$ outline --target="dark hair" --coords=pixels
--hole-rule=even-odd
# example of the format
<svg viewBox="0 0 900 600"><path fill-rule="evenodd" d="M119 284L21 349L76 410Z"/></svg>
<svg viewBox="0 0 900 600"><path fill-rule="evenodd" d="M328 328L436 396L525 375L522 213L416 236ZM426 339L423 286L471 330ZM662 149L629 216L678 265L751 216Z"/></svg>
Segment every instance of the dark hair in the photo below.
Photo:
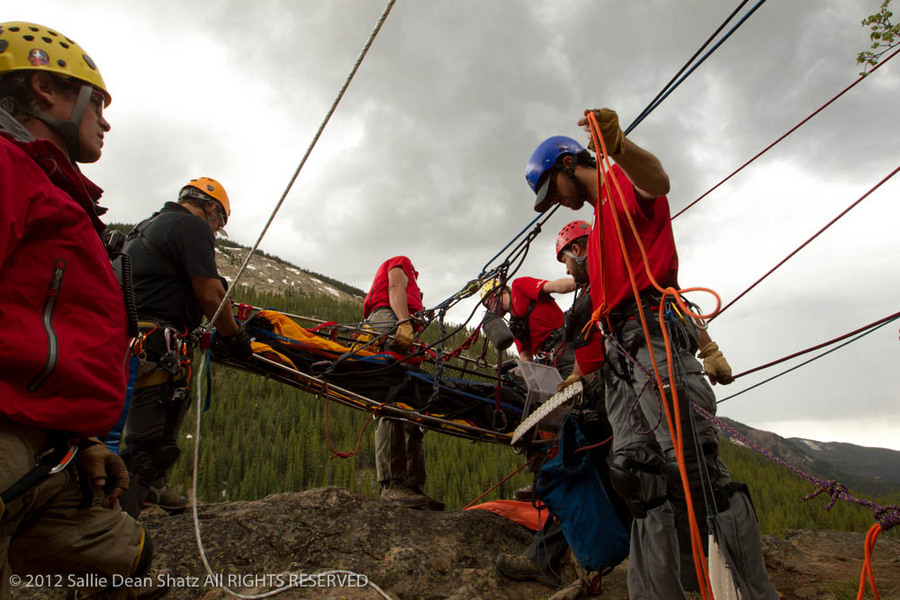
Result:
<svg viewBox="0 0 900 600"><path fill-rule="evenodd" d="M587 167L592 168L596 168L597 165L595 157L587 150L585 150L575 155L576 160L576 164L580 164Z"/></svg>
<svg viewBox="0 0 900 600"><path fill-rule="evenodd" d="M573 167L576 165L582 165L591 168L596 168L597 165L595 157L587 150L585 150L576 154L569 153L561 154L557 159L554 166L565 171L563 162L566 157L574 156L575 160ZM543 181L544 176L550 171L548 169L541 178L540 181Z"/></svg>
<svg viewBox="0 0 900 600"><path fill-rule="evenodd" d="M15 118L20 121L27 119L29 115L21 110L21 107L26 107L31 106L34 102L34 98L29 85L31 71L17 71L0 77L0 107L10 113Z"/></svg>
<svg viewBox="0 0 900 600"><path fill-rule="evenodd" d="M36 99L31 88L31 78L37 73L42 72L35 70L14 71L0 77L0 107L8 112L20 122L24 122L32 117L31 110L35 109ZM71 91L66 81L51 73L50 74L54 86L63 91Z"/></svg>
<svg viewBox="0 0 900 600"><path fill-rule="evenodd" d="M561 253L566 251L570 249L573 244L577 244L586 250L587 246L588 235L584 235L570 241L566 245L560 252Z"/></svg>
<svg viewBox="0 0 900 600"><path fill-rule="evenodd" d="M190 204L205 211L210 206L217 208L224 215L225 213L224 208L219 201L212 197L203 198L196 196L184 196L178 199L178 204Z"/></svg>

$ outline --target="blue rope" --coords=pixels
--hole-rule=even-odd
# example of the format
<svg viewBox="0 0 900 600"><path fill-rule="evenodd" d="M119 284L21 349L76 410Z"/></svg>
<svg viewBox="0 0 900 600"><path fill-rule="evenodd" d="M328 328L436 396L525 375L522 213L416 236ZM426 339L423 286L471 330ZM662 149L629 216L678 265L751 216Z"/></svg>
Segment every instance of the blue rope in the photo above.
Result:
<svg viewBox="0 0 900 600"><path fill-rule="evenodd" d="M624 132L626 136L639 124L660 104L688 77L742 25L766 0L759 0L759 2L727 32L723 38L718 42L672 86L657 100L644 110Z"/></svg>

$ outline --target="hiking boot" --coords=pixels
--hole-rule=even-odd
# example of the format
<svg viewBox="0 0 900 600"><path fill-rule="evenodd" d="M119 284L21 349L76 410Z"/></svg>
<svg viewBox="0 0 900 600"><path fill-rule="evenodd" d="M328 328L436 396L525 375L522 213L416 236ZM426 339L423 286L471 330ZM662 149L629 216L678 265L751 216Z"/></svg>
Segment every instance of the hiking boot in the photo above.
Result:
<svg viewBox="0 0 900 600"><path fill-rule="evenodd" d="M426 496L411 489L401 482L393 480L383 487L380 498L382 503L389 506L393 506L405 508L414 508L421 509L427 507L430 499Z"/></svg>
<svg viewBox="0 0 900 600"><path fill-rule="evenodd" d="M497 570L503 577L516 581L535 580L545 583L546 577L538 566L528 558L522 555L514 555L501 553L497 556L496 563Z"/></svg>
<svg viewBox="0 0 900 600"><path fill-rule="evenodd" d="M513 491L513 496L515 500L520 501L529 502L533 499L534 495L534 491L533 484L529 484Z"/></svg>
<svg viewBox="0 0 900 600"><path fill-rule="evenodd" d="M188 505L188 499L173 492L168 488L167 483L165 479L158 479L151 484L149 491L144 501L144 506L156 505L171 514L179 514L185 511Z"/></svg>
<svg viewBox="0 0 900 600"><path fill-rule="evenodd" d="M432 498L423 492L419 486L409 486L409 489L415 493L419 494L423 496L427 499L427 503L424 508L425 510L436 511L445 511L445 503L439 501Z"/></svg>

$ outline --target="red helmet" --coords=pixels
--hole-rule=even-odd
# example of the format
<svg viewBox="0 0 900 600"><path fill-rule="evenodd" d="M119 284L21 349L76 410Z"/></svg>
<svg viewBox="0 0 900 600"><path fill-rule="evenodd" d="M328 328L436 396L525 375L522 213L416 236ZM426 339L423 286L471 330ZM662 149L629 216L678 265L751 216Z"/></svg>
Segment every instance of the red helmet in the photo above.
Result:
<svg viewBox="0 0 900 600"><path fill-rule="evenodd" d="M573 241L588 235L590 231L590 225L585 221L581 220L577 220L569 223L562 228L559 232L556 239L556 253L558 262L563 262L562 255L563 250Z"/></svg>

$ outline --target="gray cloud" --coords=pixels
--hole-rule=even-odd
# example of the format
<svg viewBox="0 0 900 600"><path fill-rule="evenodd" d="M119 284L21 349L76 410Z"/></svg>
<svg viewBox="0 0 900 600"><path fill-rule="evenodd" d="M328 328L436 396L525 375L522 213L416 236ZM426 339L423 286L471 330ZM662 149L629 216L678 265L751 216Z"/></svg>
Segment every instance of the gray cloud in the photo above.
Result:
<svg viewBox="0 0 900 600"><path fill-rule="evenodd" d="M438 302L478 274L485 262L532 218L533 196L523 180L525 162L537 142L552 134L586 137L574 124L585 107L612 106L627 125L733 8L700 0L627 2L413 2L399 1L261 247L298 264L365 288L382 259L407 253L419 268L427 302ZM213 2L201 5L171 0L126 7L86 0L76 8L51 0L27 18L52 24L86 45L101 66L115 98L109 113L114 125L103 161L85 169L105 189L114 220L137 220L171 197L186 179L205 173L225 181L235 207L229 234L242 243L253 244L385 4L372 0ZM768 3L635 130L631 139L659 155L672 179L671 205L682 208L851 82L859 70L854 57L869 41L858 21L879 8L874 0ZM712 286L727 301L897 165L897 68L891 63L674 223L682 262L681 284ZM891 183L713 324L714 334L738 372L892 313L891 301L900 291L889 274L897 251L897 183ZM839 354L722 406L724 413L749 423L830 422L834 438L860 442L878 423L900 422L898 404L887 390L896 389L897 327L890 327ZM570 219L591 217L587 209L578 214L559 210L535 242L521 274L553 278L565 274L552 253L555 232ZM722 397L758 379L717 390Z"/></svg>

